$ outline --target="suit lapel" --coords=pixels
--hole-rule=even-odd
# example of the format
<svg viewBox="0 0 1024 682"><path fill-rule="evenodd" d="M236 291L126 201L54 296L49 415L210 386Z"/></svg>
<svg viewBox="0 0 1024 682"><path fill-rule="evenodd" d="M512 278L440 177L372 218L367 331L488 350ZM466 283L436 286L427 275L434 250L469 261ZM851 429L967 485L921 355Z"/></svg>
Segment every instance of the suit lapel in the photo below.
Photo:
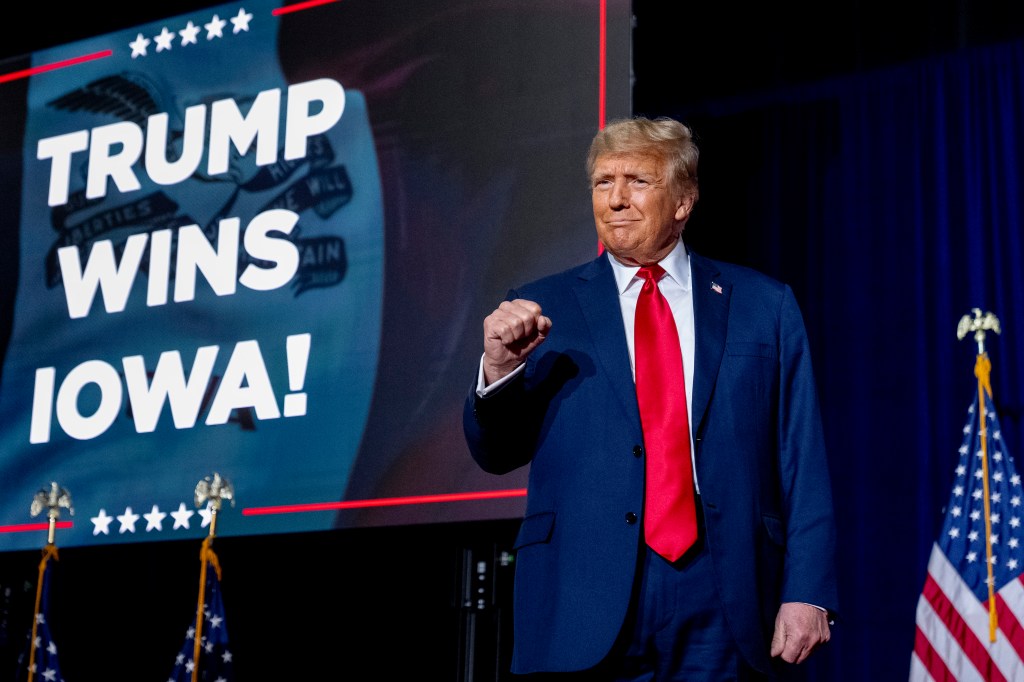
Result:
<svg viewBox="0 0 1024 682"><path fill-rule="evenodd" d="M634 424L639 425L639 415L634 384L615 279L607 257L602 254L582 270L574 289L588 327L597 359L611 383L615 394L627 415Z"/></svg>
<svg viewBox="0 0 1024 682"><path fill-rule="evenodd" d="M698 434L714 388L724 352L728 322L732 284L718 279L719 271L711 261L691 252L690 256L695 327L695 364L691 402L693 434Z"/></svg>

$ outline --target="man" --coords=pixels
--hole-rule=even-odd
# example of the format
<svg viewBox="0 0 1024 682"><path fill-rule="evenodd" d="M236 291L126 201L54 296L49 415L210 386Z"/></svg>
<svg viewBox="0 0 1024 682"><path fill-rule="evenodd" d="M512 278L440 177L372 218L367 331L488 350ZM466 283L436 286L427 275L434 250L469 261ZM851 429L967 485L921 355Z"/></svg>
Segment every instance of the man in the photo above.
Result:
<svg viewBox="0 0 1024 682"><path fill-rule="evenodd" d="M594 137L587 162L597 234L604 251L594 261L515 289L484 321L484 349L476 385L467 399L463 425L472 456L485 471L501 474L530 463L527 508L516 542L513 673L553 673L585 680L773 680L786 665L802 662L830 637L830 619L837 607L834 567L835 532L828 470L809 350L801 313L789 287L749 269L704 258L686 248L681 234L698 198L697 149L689 128L674 120L636 118L610 124ZM653 492L666 479L676 479L680 500L670 522L652 520L670 494ZM666 553L650 538L666 523L680 546ZM671 310L666 326L654 330L651 314L663 299ZM676 408L676 414L651 416L655 411ZM661 347L652 369L651 346Z"/></svg>

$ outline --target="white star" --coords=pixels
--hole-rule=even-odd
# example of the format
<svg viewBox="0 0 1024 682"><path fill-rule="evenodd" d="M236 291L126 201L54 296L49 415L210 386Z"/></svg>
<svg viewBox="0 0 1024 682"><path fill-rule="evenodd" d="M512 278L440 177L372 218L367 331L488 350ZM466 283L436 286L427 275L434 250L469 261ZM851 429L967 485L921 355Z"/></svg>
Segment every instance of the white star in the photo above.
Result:
<svg viewBox="0 0 1024 682"><path fill-rule="evenodd" d="M951 527L948 533L948 534L951 538L955 538L954 539L959 537L959 529L955 527Z"/></svg>
<svg viewBox="0 0 1024 682"><path fill-rule="evenodd" d="M181 45L193 44L197 44L197 35L200 29L194 25L192 21L189 21L184 29L177 32L181 37Z"/></svg>
<svg viewBox="0 0 1024 682"><path fill-rule="evenodd" d="M956 506L952 508L951 512L951 516L955 517L959 517L960 516L962 511L960 506Z"/></svg>
<svg viewBox="0 0 1024 682"><path fill-rule="evenodd" d="M997 492L993 492L991 496L991 501L994 505L995 504L999 503L1001 499L1001 493Z"/></svg>
<svg viewBox="0 0 1024 682"><path fill-rule="evenodd" d="M51 640L48 645L47 647L47 651L52 655L56 655L57 653L57 648L54 641Z"/></svg>
<svg viewBox="0 0 1024 682"><path fill-rule="evenodd" d="M109 527L114 518L107 515L104 509L100 508L98 516L92 517L91 520L94 525L93 534L95 536L100 534L109 535Z"/></svg>
<svg viewBox="0 0 1024 682"><path fill-rule="evenodd" d="M971 552L967 553L966 558L969 563L973 563L977 559L977 555L976 552Z"/></svg>
<svg viewBox="0 0 1024 682"><path fill-rule="evenodd" d="M173 529L183 528L188 529L189 527L189 519L195 513L192 511L187 509L184 502L181 502L177 510L170 513L174 520Z"/></svg>
<svg viewBox="0 0 1024 682"><path fill-rule="evenodd" d="M134 533L135 531L135 524L140 517L138 514L134 514L130 506L125 508L125 513L116 517L120 523L119 533L129 532Z"/></svg>
<svg viewBox="0 0 1024 682"><path fill-rule="evenodd" d="M172 47L172 41L175 35L169 31L167 27L163 27L161 33L155 36L154 39L156 42L156 51L159 52L166 50L170 50Z"/></svg>
<svg viewBox="0 0 1024 682"><path fill-rule="evenodd" d="M972 494L972 497L977 500L981 498L983 493L981 489L975 489Z"/></svg>
<svg viewBox="0 0 1024 682"><path fill-rule="evenodd" d="M958 485L953 488L953 494L958 497L962 496L964 491L964 490L963 486Z"/></svg>
<svg viewBox="0 0 1024 682"><path fill-rule="evenodd" d="M244 8L240 8L239 13L234 17L230 19L230 20L233 25L232 33L236 34L242 31L249 31L249 22L254 16L250 13L246 13Z"/></svg>
<svg viewBox="0 0 1024 682"><path fill-rule="evenodd" d="M980 520L981 516L981 512L978 510L973 510L970 514L970 518L974 521Z"/></svg>
<svg viewBox="0 0 1024 682"><path fill-rule="evenodd" d="M141 56L146 56L147 52L147 48L151 41L140 33L139 33L134 41L128 44L131 48L131 58L134 59Z"/></svg>
<svg viewBox="0 0 1024 682"><path fill-rule="evenodd" d="M185 668L186 672L190 673L193 671L194 667L194 661L190 659L186 664Z"/></svg>
<svg viewBox="0 0 1024 682"><path fill-rule="evenodd" d="M1020 483L1020 477L1018 474L1014 474L1011 478L1011 484L1016 486L1021 484Z"/></svg>
<svg viewBox="0 0 1024 682"><path fill-rule="evenodd" d="M961 476L965 474L966 470L966 469L965 465L961 464L956 467L956 472L957 476Z"/></svg>
<svg viewBox="0 0 1024 682"><path fill-rule="evenodd" d="M146 531L148 532L152 530L162 531L162 523L168 513L161 512L156 504L154 504L150 512L143 515L147 522Z"/></svg>
<svg viewBox="0 0 1024 682"><path fill-rule="evenodd" d="M1011 547L1010 548L1014 549L1018 547L1019 543L1018 539L1016 537L1012 537L1007 544Z"/></svg>
<svg viewBox="0 0 1024 682"><path fill-rule="evenodd" d="M226 649L222 655L222 660L227 663L232 661L232 655L230 651L227 650Z"/></svg>
<svg viewBox="0 0 1024 682"><path fill-rule="evenodd" d="M43 673L42 677L49 682L55 682L56 678L56 671L48 667Z"/></svg>
<svg viewBox="0 0 1024 682"><path fill-rule="evenodd" d="M1000 451L996 451L993 455L993 460L996 462L1001 462L1002 460L1002 454ZM999 476L996 480L1000 480L1001 476L1001 474L997 473L996 476Z"/></svg>
<svg viewBox="0 0 1024 682"><path fill-rule="evenodd" d="M210 624L212 629L219 628L223 620L222 616L214 616L209 619Z"/></svg>
<svg viewBox="0 0 1024 682"><path fill-rule="evenodd" d="M979 535L977 531L971 531L968 535L968 537L969 541L973 542L978 539Z"/></svg>
<svg viewBox="0 0 1024 682"><path fill-rule="evenodd" d="M210 22L204 25L207 31L207 40L211 40L216 37L223 37L222 31L227 22L219 18L218 14L214 14Z"/></svg>
<svg viewBox="0 0 1024 682"><path fill-rule="evenodd" d="M1000 514L998 513L994 513L990 514L990 520L992 524L996 524L1000 522Z"/></svg>
<svg viewBox="0 0 1024 682"><path fill-rule="evenodd" d="M1007 562L1007 566L1009 570L1015 570L1017 566L1017 561L1014 559L1009 559Z"/></svg>
<svg viewBox="0 0 1024 682"><path fill-rule="evenodd" d="M207 506L199 510L198 514L199 513L202 519L201 528L209 526L212 520L212 515L213 513L208 504Z"/></svg>
<svg viewBox="0 0 1024 682"><path fill-rule="evenodd" d="M1018 517L1011 517L1010 523L1011 527L1016 528L1020 526L1020 518Z"/></svg>
<svg viewBox="0 0 1024 682"><path fill-rule="evenodd" d="M184 654L183 654L179 652L177 656L176 655L175 664L177 665L181 665L184 661Z"/></svg>

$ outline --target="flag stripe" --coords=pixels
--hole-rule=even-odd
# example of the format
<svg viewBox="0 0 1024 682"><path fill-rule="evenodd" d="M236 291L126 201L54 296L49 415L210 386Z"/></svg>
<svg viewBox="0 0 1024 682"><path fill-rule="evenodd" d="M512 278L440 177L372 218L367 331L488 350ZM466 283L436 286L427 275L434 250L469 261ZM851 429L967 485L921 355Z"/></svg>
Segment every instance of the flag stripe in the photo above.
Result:
<svg viewBox="0 0 1024 682"><path fill-rule="evenodd" d="M1005 678L996 665L985 645L954 604L940 588L933 578L929 575L922 594L931 604L947 629L954 637L967 657L989 682L1005 682ZM972 618L972 622L978 623L979 618ZM984 617L987 625L988 616L986 611ZM961 589L956 592L962 594Z"/></svg>
<svg viewBox="0 0 1024 682"><path fill-rule="evenodd" d="M1024 631L1022 631L1021 626L1015 615L1008 605L1003 596L1003 592L995 594L998 627L1000 632L1005 635L1008 644L1012 647L1018 658L1022 655L1022 649L1024 649Z"/></svg>
<svg viewBox="0 0 1024 682"><path fill-rule="evenodd" d="M916 629L914 653L916 661L912 661L912 671L911 678L912 682L922 682L926 680L937 682L957 682L956 678L949 670L942 658L932 646L928 638L919 625ZM914 674L913 667L914 662L920 667Z"/></svg>
<svg viewBox="0 0 1024 682"><path fill-rule="evenodd" d="M986 676L986 680L1019 679L1014 673L1022 669L1021 657L1007 634L1003 630L1008 626L1013 626L1018 621L1008 612L1005 620L999 620L999 631L995 643L989 643L989 615L987 606L979 601L941 550L936 545L929 563L929 574L923 594L928 594L930 581L942 596L941 601L948 612L936 606L936 611L943 614L947 627L957 638L976 667L983 673L991 667L993 677ZM967 628L962 631L955 628Z"/></svg>
<svg viewBox="0 0 1024 682"><path fill-rule="evenodd" d="M929 574L919 603L918 623L937 652L950 668L958 672L954 675L961 680L976 679L980 682L984 682L984 678L978 672L988 667L988 658L976 636L969 629L946 595L938 586L934 579ZM1001 677L991 682L1005 682ZM921 613L922 607L927 608L926 614Z"/></svg>

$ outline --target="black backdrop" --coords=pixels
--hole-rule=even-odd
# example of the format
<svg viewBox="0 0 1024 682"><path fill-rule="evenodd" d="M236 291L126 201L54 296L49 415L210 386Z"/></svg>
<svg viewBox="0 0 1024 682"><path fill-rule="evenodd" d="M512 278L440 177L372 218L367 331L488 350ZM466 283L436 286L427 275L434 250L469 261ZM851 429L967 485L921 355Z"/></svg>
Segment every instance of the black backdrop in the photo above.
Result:
<svg viewBox="0 0 1024 682"><path fill-rule="evenodd" d="M926 249L911 255L898 236L872 231L871 210L850 213L865 221L822 224L826 209L796 192L777 191L789 182L807 187L844 131L838 127L815 128L800 106L859 84L841 78L866 76L918 60L963 55L1024 36L1021 10L999 5L969 6L967 2L917 3L850 2L837 7L807 2L757 6L746 12L689 3L681 17L668 16L655 0L635 1L634 109L637 113L677 115L696 125L704 150L702 201L691 224L692 243L706 254L755 265L792 282L808 314L831 434L832 457L843 475L836 481L844 556L841 586L850 617L837 628L834 647L806 670L813 679L900 679L905 677L912 639L913 611L927 553L948 488L956 436L970 390L970 350L956 345L950 324L972 305L1011 307L1016 299L1002 295L994 274L973 285L943 271L944 262ZM515 520L421 527L365 529L265 539L257 551L226 542L217 549L225 566L246 565L251 580L289 598L230 602L232 638L246 639L254 651L275 652L259 662L238 660L240 680L295 677L288 663L358 679L378 669L375 680L435 670L444 679L465 675L463 577L483 557L494 583L495 608L477 615L487 637L505 633L508 568L497 559L515 534ZM146 639L177 641L193 589L176 578L195 568L190 545L158 543L114 548L102 554L118 597L89 583L91 557L62 553L60 587L82 620L135 628L141 596L161 610L181 609L183 615L161 630L146 620ZM893 297L887 277L905 265L905 257L931 281L954 279L942 308L930 306L930 294L921 294L922 319L897 320L900 310L883 319L896 330L862 335L867 347L842 356L829 343L864 324ZM7 24L4 51L19 54L112 28L83 7L63 8L59 21L38 5L24 24ZM1021 453L1018 342L993 341L996 391L1010 449ZM8 654L20 644L21 631L11 620L30 596L37 552L3 555L0 581L4 588L3 634L18 640L0 642ZM149 651L131 649L114 629L81 652L72 641L62 643L68 662L80 655L125 669L163 669ZM116 18L123 27L209 3L169 3L124 9ZM845 441L851 413L865 419L859 429L892 439L883 447L859 437L851 443L874 452L861 465L847 462L859 454ZM828 296L841 278L874 280L869 298L835 301ZM790 126L800 127L802 156L782 163L796 134ZM1022 254L1009 249L1000 262L1015 264ZM953 239L953 252L969 251L962 239ZM484 664L475 677L486 680L492 666ZM334 640L345 632L344 655Z"/></svg>

